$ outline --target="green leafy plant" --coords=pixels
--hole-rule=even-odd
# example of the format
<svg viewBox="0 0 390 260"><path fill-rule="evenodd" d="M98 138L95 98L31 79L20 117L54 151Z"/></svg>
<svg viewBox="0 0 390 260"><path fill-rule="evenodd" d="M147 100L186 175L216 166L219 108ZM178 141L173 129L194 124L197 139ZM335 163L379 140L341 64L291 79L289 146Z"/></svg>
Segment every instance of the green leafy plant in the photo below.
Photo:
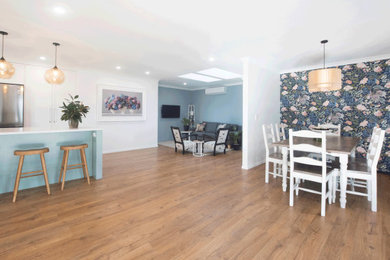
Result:
<svg viewBox="0 0 390 260"><path fill-rule="evenodd" d="M65 99L67 103L63 102L63 106L59 107L62 109L62 113L61 120L64 121L70 121L68 120L76 121L81 123L82 121L82 117L86 117L86 115L89 111L89 106L85 106L82 102L78 100L79 96L80 95L75 95L73 98L71 94L69 99Z"/></svg>
<svg viewBox="0 0 390 260"><path fill-rule="evenodd" d="M190 124L190 120L188 118L184 118L183 117L182 122L184 126L189 126Z"/></svg>
<svg viewBox="0 0 390 260"><path fill-rule="evenodd" d="M235 132L231 132L231 134L230 134L233 141L234 146L235 145L238 145L239 144L239 140L241 135L241 131L233 131Z"/></svg>

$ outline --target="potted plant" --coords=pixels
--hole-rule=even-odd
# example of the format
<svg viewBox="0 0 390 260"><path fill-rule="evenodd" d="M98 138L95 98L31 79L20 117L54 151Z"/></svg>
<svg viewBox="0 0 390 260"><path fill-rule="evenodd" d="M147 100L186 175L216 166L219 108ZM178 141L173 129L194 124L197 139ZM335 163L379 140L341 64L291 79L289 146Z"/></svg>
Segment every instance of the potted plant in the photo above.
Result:
<svg viewBox="0 0 390 260"><path fill-rule="evenodd" d="M85 106L81 101L77 100L79 98L79 94L73 97L70 94L70 99L65 99L67 103L63 102L63 106L59 107L62 109L62 113L61 120L64 121L68 121L69 127L70 128L78 128L79 121L81 124L82 122L82 117L86 117L86 115L89 111L89 106Z"/></svg>
<svg viewBox="0 0 390 260"><path fill-rule="evenodd" d="M241 135L241 131L233 131L235 132L231 132L231 136L233 141L233 145L232 146L234 150L240 150L241 144L240 146L239 140Z"/></svg>
<svg viewBox="0 0 390 260"><path fill-rule="evenodd" d="M184 127L184 131L188 131L189 129L190 124L190 120L187 118L183 118L182 121Z"/></svg>

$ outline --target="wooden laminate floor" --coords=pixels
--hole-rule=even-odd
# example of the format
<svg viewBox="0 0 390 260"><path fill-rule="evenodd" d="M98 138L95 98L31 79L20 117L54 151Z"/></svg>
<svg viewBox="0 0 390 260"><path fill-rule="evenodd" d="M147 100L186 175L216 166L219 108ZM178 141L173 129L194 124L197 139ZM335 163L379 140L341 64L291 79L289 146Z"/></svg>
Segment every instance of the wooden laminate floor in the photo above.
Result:
<svg viewBox="0 0 390 260"><path fill-rule="evenodd" d="M11 202L12 194L0 194L0 259L271 259L390 259L390 176L379 175L379 190L378 213L372 213L366 198L348 195L347 209L339 209L339 203L327 206L327 217L320 217L320 196L302 192L296 197L294 208L288 205L288 193L282 193L281 179L271 179L269 184L264 184L264 165L248 171L241 170L241 152L232 151L224 155L196 158L189 154L175 154L170 147L148 149L104 155L104 180L93 181L90 187L82 180L67 182L63 193L58 185L52 185L52 195L48 197L44 187L21 191L15 204Z"/></svg>

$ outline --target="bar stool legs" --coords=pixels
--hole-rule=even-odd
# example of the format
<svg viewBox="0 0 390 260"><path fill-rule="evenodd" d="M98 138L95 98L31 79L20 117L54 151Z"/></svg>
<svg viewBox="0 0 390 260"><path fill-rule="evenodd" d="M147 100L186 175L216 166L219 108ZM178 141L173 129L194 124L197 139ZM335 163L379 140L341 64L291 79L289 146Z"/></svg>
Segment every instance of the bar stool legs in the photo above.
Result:
<svg viewBox="0 0 390 260"><path fill-rule="evenodd" d="M85 152L85 148L89 147L86 143L82 145L77 145L63 146L62 145L60 149L64 151L64 153L61 168L59 179L59 183L61 183L61 189L63 192L66 178L66 174L68 170L79 169L80 167L83 171L84 178L87 179L88 184L90 184L90 181L88 169ZM68 165L69 153L72 150L79 150L80 152L81 162L80 164Z"/></svg>
<svg viewBox="0 0 390 260"><path fill-rule="evenodd" d="M47 192L50 196L50 188L47 174L46 161L45 163L44 153L50 152L48 148L41 148L43 149L23 150L16 150L13 155L20 156L19 161L15 183L13 195L13 202L16 202L16 199L18 191L20 180L21 178L25 178L43 175L45 181ZM24 161L24 157L27 155L37 155L39 154L40 156L42 170L27 172L23 173L22 170Z"/></svg>

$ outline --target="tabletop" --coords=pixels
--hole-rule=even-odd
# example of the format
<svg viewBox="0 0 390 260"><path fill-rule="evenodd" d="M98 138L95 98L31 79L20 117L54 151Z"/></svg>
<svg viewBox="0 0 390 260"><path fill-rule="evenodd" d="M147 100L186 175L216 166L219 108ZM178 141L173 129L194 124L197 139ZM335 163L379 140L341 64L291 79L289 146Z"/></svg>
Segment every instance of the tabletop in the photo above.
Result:
<svg viewBox="0 0 390 260"><path fill-rule="evenodd" d="M326 139L327 153L349 154L352 152L359 142L360 138L356 137L336 136L327 136ZM320 146L322 146L320 142L314 139L295 137L294 142L295 144L304 143ZM272 146L287 147L289 146L289 140L287 139L285 140L272 143Z"/></svg>

